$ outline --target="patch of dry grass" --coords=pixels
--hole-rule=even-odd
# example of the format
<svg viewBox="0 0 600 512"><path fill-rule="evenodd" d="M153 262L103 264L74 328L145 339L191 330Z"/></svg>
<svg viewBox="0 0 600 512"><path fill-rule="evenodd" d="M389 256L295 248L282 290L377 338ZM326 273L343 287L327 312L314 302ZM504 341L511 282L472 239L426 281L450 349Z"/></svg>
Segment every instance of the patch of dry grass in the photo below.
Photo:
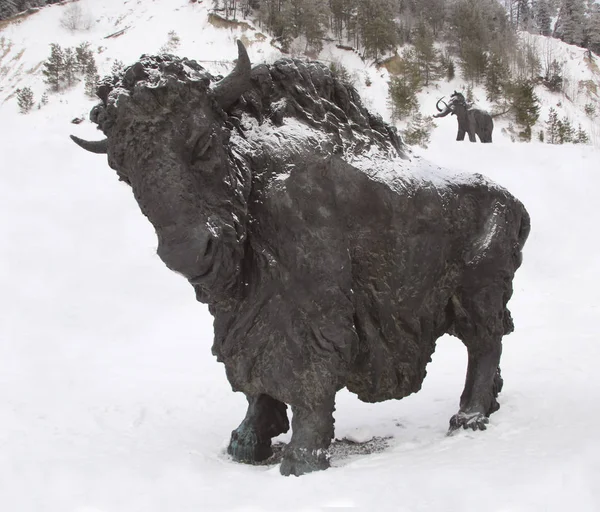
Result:
<svg viewBox="0 0 600 512"><path fill-rule="evenodd" d="M234 28L241 28L242 31L251 30L255 30L252 26L246 22L242 21L230 20L226 19L215 13L209 13L208 18L209 23L216 27L221 28L233 29Z"/></svg>
<svg viewBox="0 0 600 512"><path fill-rule="evenodd" d="M593 95L598 96L598 85L595 81L591 80L582 80L580 81L579 82L579 89L587 91L589 96Z"/></svg>
<svg viewBox="0 0 600 512"><path fill-rule="evenodd" d="M43 64L43 62L38 63L38 64L26 71L26 73L31 75L36 73L40 68Z"/></svg>
<svg viewBox="0 0 600 512"><path fill-rule="evenodd" d="M595 55L593 59L585 58L586 63L588 67L596 76L600 77L600 69L597 62L598 58Z"/></svg>
<svg viewBox="0 0 600 512"><path fill-rule="evenodd" d="M23 20L37 12L37 9L30 9L30 10L20 14L16 16L9 19L0 21L0 32L9 25L21 23Z"/></svg>
<svg viewBox="0 0 600 512"><path fill-rule="evenodd" d="M12 63L19 61L25 52L25 49L23 49L17 53L11 60Z"/></svg>
<svg viewBox="0 0 600 512"><path fill-rule="evenodd" d="M378 68L384 68L391 74L397 75L402 73L405 69L405 63L403 58L399 55L395 55L384 60L379 64L378 63Z"/></svg>

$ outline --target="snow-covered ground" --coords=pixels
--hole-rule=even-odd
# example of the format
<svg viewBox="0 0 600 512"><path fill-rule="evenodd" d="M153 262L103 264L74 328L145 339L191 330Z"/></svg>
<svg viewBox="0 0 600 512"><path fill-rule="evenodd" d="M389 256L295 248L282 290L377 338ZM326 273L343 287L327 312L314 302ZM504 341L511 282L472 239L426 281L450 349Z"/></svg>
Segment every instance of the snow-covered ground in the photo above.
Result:
<svg viewBox="0 0 600 512"><path fill-rule="evenodd" d="M221 365L211 356L212 321L205 307L197 303L186 281L167 270L155 255L155 235L124 184L119 183L104 158L81 151L68 138L69 133L97 136L89 122L76 127L68 122L93 104L77 90L52 98L49 105L26 116L17 114L13 99L0 106L0 506L2 512L67 512L310 511L352 507L372 511L560 511L597 512L600 508L600 386L597 318L600 313L597 192L600 188L600 150L594 147L515 144L498 132L492 145L453 142L456 128L454 121L440 119L429 150L417 152L436 163L455 169L483 173L509 188L529 209L533 226L510 305L517 331L505 338L502 368L505 381L500 411L492 416L487 432L462 432L446 438L448 419L457 409L466 367L466 352L458 339L441 339L422 392L398 402L365 405L345 391L338 394L335 437L367 440L375 436L392 438L383 453L334 458L332 469L300 478L281 478L278 466L246 466L232 462L224 452L230 434L245 414L245 398L231 392ZM164 44L168 30L175 27L190 54L206 55L214 47L213 61L234 57L233 33L201 24L199 6L182 1L131 3L140 36L106 41L104 66L109 68L113 59L129 60ZM47 9L3 33L14 41L22 39L30 52L27 36L74 45L51 21L59 20L59 6ZM95 28L101 36L111 33L121 2L106 0L101 7L88 2L104 26ZM259 43L249 51L256 62L272 48ZM3 76L4 93L24 77ZM162 31L148 32L138 25L155 21ZM196 44L192 40L185 22L198 25ZM377 107L382 95L374 93L371 102ZM35 63L33 42L29 64Z"/></svg>

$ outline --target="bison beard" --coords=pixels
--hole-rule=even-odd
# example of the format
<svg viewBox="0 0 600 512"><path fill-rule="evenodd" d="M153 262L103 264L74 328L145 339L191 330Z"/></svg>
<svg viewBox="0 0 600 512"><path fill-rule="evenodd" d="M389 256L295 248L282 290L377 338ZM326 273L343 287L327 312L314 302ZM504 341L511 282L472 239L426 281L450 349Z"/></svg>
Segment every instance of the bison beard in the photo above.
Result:
<svg viewBox="0 0 600 512"><path fill-rule="evenodd" d="M272 455L271 439L288 430L287 404L293 408L293 437L283 452L282 475L298 475L327 467L336 392L345 386L366 402L399 399L419 390L438 337L448 332L459 337L468 348L468 370L458 413L450 420L450 430L461 428L485 429L489 415L499 408L496 398L502 384L499 368L502 337L514 329L507 305L529 227L529 218L522 204L502 188L477 175L452 175L414 157L411 162L395 129L367 111L354 89L332 76L326 65L287 59L251 69L245 48L239 43L239 60L233 73L219 82L194 61L168 56L144 57L121 75L104 79L97 92L102 102L92 110L91 117L107 138L93 143L73 138L85 150L107 154L109 164L132 189L138 205L156 229L159 255L168 267L184 275L215 318L213 352L224 365L233 390L244 392L250 404L245 418L232 435L228 451L236 461L256 463Z"/></svg>

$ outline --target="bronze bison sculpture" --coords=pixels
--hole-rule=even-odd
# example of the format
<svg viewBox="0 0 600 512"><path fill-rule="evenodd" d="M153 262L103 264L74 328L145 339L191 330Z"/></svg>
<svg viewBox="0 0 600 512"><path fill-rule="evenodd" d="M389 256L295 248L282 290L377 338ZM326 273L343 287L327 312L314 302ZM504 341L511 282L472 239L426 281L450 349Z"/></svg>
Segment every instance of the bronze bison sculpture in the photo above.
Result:
<svg viewBox="0 0 600 512"><path fill-rule="evenodd" d="M194 288L197 300L207 304L214 319L214 353L224 365L233 390L245 393L249 403L246 416L231 436L228 452L237 461L256 463L272 455L271 438L288 431L287 403L293 411L292 440L284 449L280 473L297 475L329 467L328 449L334 434L334 405L336 392L345 387L367 403L402 398L419 390L438 338L447 332L461 338L468 350L467 377L458 412L450 420L450 428L484 429L489 415L499 408L496 398L502 384L499 367L502 337L514 329L507 305L512 293L512 283L530 227L525 207L506 190L478 175L451 174L417 158L410 159L397 131L365 108L355 90L320 63L286 59L253 68L242 44L235 69L225 78L215 78L194 61L169 55L145 56L118 76L106 77L97 90L101 101L89 115L106 137L99 141L73 140L87 150L107 155L109 164L130 187L142 212L154 226L158 240L157 253L166 266L185 277Z"/></svg>

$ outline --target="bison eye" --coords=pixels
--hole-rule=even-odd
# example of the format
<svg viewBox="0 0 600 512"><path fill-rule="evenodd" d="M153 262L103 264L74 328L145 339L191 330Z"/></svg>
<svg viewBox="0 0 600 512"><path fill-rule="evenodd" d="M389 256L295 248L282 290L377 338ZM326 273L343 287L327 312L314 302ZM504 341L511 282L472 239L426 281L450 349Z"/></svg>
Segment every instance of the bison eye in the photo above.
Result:
<svg viewBox="0 0 600 512"><path fill-rule="evenodd" d="M192 152L192 163L198 160L205 160L209 158L210 154L209 150L210 150L212 146L213 140L216 135L214 131L210 131L206 135L199 138Z"/></svg>

